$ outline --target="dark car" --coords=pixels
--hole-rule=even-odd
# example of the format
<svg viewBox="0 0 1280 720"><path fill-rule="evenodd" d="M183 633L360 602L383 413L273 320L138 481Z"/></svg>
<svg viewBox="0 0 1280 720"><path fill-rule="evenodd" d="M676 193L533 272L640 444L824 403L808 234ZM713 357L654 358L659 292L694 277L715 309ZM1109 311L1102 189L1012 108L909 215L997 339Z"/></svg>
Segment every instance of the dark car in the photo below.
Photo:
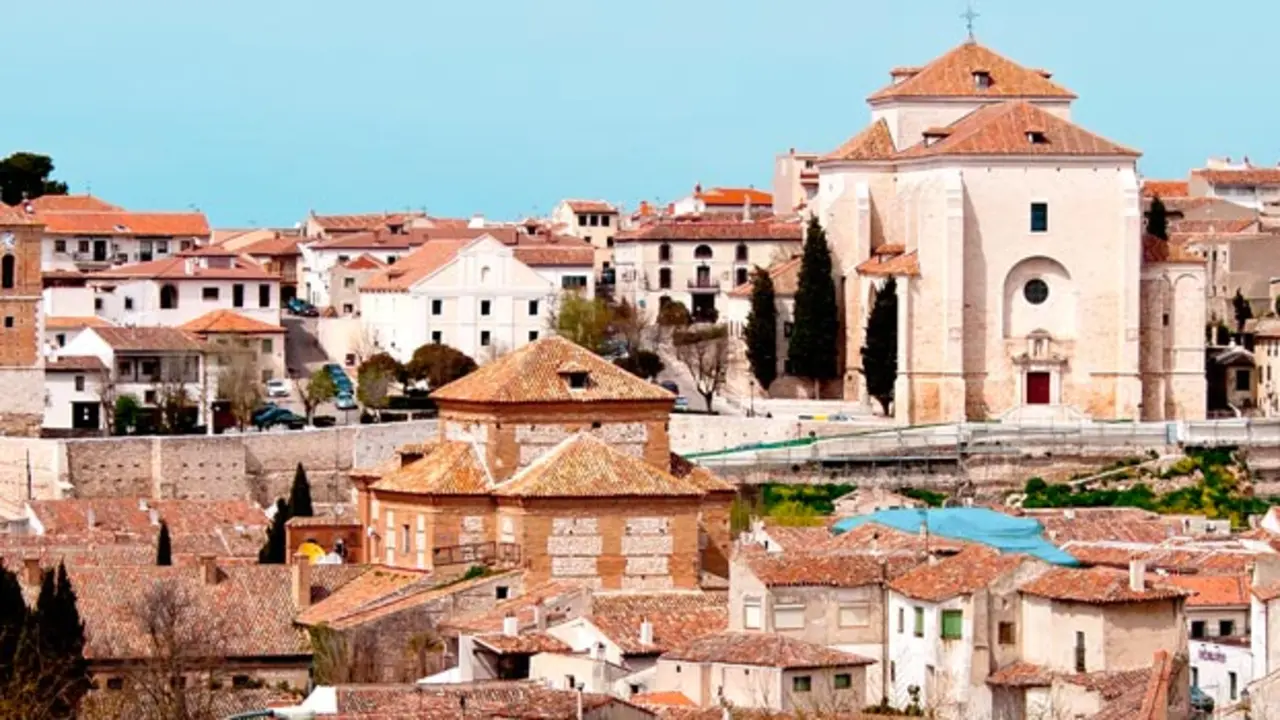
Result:
<svg viewBox="0 0 1280 720"><path fill-rule="evenodd" d="M658 384L666 390L676 395L680 395L680 390L677 384L671 381L663 381Z"/></svg>
<svg viewBox="0 0 1280 720"><path fill-rule="evenodd" d="M315 317L319 315L319 311L314 305L296 297L289 300L286 304L286 309L293 314L302 316Z"/></svg>
<svg viewBox="0 0 1280 720"><path fill-rule="evenodd" d="M285 425L292 429L297 429L305 426L306 422L304 418L287 409L276 407L254 416L254 423L261 431L277 425Z"/></svg>
<svg viewBox="0 0 1280 720"><path fill-rule="evenodd" d="M1209 714L1213 713L1215 705L1214 699L1205 693L1197 686L1192 686L1190 693L1190 701L1191 709L1200 712Z"/></svg>

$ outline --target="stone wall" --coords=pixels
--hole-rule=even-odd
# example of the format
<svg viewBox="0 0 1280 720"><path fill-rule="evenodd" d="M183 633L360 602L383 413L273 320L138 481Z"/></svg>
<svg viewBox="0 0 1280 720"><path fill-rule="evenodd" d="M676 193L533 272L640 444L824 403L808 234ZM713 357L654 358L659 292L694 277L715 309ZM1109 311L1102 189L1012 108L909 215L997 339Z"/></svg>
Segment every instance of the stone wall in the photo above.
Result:
<svg viewBox="0 0 1280 720"><path fill-rule="evenodd" d="M670 444L672 452L683 454L721 450L747 444L784 441L807 437L811 434L820 437L852 433L867 430L866 426L843 422L800 421L758 417L718 416L672 414L669 423Z"/></svg>

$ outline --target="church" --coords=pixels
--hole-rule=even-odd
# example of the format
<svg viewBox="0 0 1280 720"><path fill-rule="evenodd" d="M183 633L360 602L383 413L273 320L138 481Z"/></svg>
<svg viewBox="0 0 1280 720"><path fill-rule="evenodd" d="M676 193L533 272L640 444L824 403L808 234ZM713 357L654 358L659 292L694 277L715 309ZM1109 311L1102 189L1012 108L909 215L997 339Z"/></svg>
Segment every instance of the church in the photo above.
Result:
<svg viewBox="0 0 1280 720"><path fill-rule="evenodd" d="M868 317L877 295L892 276L898 297L898 365L893 410L897 422L913 424L970 420L1195 419L1205 415L1204 324L1205 262L1182 246L1144 234L1137 151L1094 134L1071 121L1075 94L1055 81L1049 71L1024 67L970 39L924 66L893 68L889 84L869 96L870 123L837 149L816 159L817 186L801 211L815 213L829 235L843 307L844 395L867 400L860 359Z"/></svg>

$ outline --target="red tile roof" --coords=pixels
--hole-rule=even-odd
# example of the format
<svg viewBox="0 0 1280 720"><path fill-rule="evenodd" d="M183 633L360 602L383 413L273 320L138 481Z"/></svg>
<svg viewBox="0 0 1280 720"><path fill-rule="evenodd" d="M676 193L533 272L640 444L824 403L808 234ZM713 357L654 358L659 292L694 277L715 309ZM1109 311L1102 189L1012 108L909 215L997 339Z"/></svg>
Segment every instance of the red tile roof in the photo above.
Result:
<svg viewBox="0 0 1280 720"><path fill-rule="evenodd" d="M525 587L523 593L517 597L501 601L490 608L461 613L447 617L440 622L438 629L443 633L450 636L502 631L505 617L516 616L519 629L524 629L534 625L535 616L534 608L540 605L546 610L545 621L551 623L567 619L566 615L577 603L589 608L592 593L584 584L566 581L548 581L532 587Z"/></svg>
<svg viewBox="0 0 1280 720"><path fill-rule="evenodd" d="M1205 258L1188 248L1186 242L1169 240L1164 240L1148 233L1144 233L1142 238L1143 250L1143 262L1148 263L1172 263L1205 264Z"/></svg>
<svg viewBox="0 0 1280 720"><path fill-rule="evenodd" d="M515 404L561 402L577 403L638 401L673 402L672 394L659 386L640 379L569 340L556 336L551 336L528 344L483 366L466 376L435 390L431 395L436 401L453 402ZM587 370L586 386L580 389L571 387L561 370L571 360Z"/></svg>
<svg viewBox="0 0 1280 720"><path fill-rule="evenodd" d="M286 330L281 326L263 322L259 320L245 316L228 309L219 309L207 313L181 325L179 329L198 335L221 334L283 334Z"/></svg>
<svg viewBox="0 0 1280 720"><path fill-rule="evenodd" d="M740 220L731 220L710 217L706 218L658 220L639 228L621 232L615 238L615 242L638 241L690 241L713 240L761 240L802 242L804 237L804 229L801 223L767 218L744 222Z"/></svg>
<svg viewBox="0 0 1280 720"><path fill-rule="evenodd" d="M265 238L238 249L237 252L244 255L277 257L284 256L297 256L301 254L299 244L302 239L296 236L284 235L277 233L275 237Z"/></svg>
<svg viewBox="0 0 1280 720"><path fill-rule="evenodd" d="M1212 185L1280 185L1280 168L1250 168L1246 169L1198 169L1192 171L1192 175L1201 179Z"/></svg>
<svg viewBox="0 0 1280 720"><path fill-rule="evenodd" d="M97 356L62 356L47 359L45 365L46 372L106 372L107 368Z"/></svg>
<svg viewBox="0 0 1280 720"><path fill-rule="evenodd" d="M593 595L587 617L591 623L615 644L624 655L660 654L707 634L726 631L728 624L727 595L718 593L683 592L658 592L652 593ZM641 625L646 620L652 625L653 643L641 642L640 633Z"/></svg>
<svg viewBox="0 0 1280 720"><path fill-rule="evenodd" d="M1247 574L1218 576L1202 575L1172 575L1161 578L1163 583L1196 593L1187 600L1187 607L1248 607L1250 603L1250 594L1251 578Z"/></svg>
<svg viewBox="0 0 1280 720"><path fill-rule="evenodd" d="M382 270L389 266L368 253L364 253L342 265L349 270Z"/></svg>
<svg viewBox="0 0 1280 720"><path fill-rule="evenodd" d="M45 224L45 232L52 235L95 236L152 236L161 237L184 236L206 237L211 234L206 215L198 212L179 212L169 213L147 212L110 211L106 212L43 212L37 214L38 219Z"/></svg>
<svg viewBox="0 0 1280 720"><path fill-rule="evenodd" d="M1049 539L1058 544L1070 541L1116 541L1146 543L1160 543L1174 536L1175 530L1171 520L1165 517L1149 511L1133 508L1074 508L1070 509L1028 509L1023 511L1023 515L1038 520L1044 528Z"/></svg>
<svg viewBox="0 0 1280 720"><path fill-rule="evenodd" d="M414 285L444 267L455 258L457 253L469 241L457 240L433 240L423 244L413 251L368 280L360 288L362 292L406 292Z"/></svg>
<svg viewBox="0 0 1280 720"><path fill-rule="evenodd" d="M951 554L975 544L931 534L928 538L918 533L911 533L874 522L866 522L847 532L831 537L821 545L823 549L891 554L920 554L926 552ZM772 535L775 530L771 527L769 531Z"/></svg>
<svg viewBox="0 0 1280 720"><path fill-rule="evenodd" d="M206 349L205 345L193 336L180 329L171 327L113 327L90 328L86 332L94 332L109 346L118 351L202 351Z"/></svg>
<svg viewBox="0 0 1280 720"><path fill-rule="evenodd" d="M773 201L771 193L751 188L713 187L694 193L696 197L708 206L732 206L739 207L745 204L749 198L752 205L761 206L771 205Z"/></svg>
<svg viewBox="0 0 1280 720"><path fill-rule="evenodd" d="M42 223L35 215L29 214L20 208L13 208L0 203L0 226L37 225Z"/></svg>
<svg viewBox="0 0 1280 720"><path fill-rule="evenodd" d="M970 594L989 585L1005 574L1013 572L1030 559L1026 556L1017 554L1005 555L984 546L969 546L956 555L928 564L920 565L891 581L889 585L894 591L911 598L933 602L940 602L957 596Z"/></svg>
<svg viewBox="0 0 1280 720"><path fill-rule="evenodd" d="M1189 195L1189 182L1184 180L1143 180L1141 191L1143 196L1157 196L1164 200L1168 198L1181 198Z"/></svg>
<svg viewBox="0 0 1280 720"><path fill-rule="evenodd" d="M1192 595L1191 591L1147 578L1143 591L1135 591L1130 588L1128 573L1114 569L1101 567L1087 569L1053 568L1036 578L1022 585L1020 589L1024 594L1061 601L1100 604L1143 602L1184 598Z"/></svg>
<svg viewBox="0 0 1280 720"><path fill-rule="evenodd" d="M807 552L800 550L773 553L745 547L740 553L740 557L756 578L767 587L802 586L820 586L850 588L879 583L889 577L888 566L881 559L868 554Z"/></svg>
<svg viewBox="0 0 1280 720"><path fill-rule="evenodd" d="M309 607L298 616L297 623L306 626L326 625L336 630L357 627L406 610L436 606L454 596L472 591L480 584L492 582L501 575L493 575L452 583L445 582L426 571L378 566L368 566L367 571Z"/></svg>
<svg viewBox="0 0 1280 720"><path fill-rule="evenodd" d="M697 707L696 703L679 691L658 691L635 694L629 700L635 704L645 706Z"/></svg>
<svg viewBox="0 0 1280 720"><path fill-rule="evenodd" d="M564 201L574 213L592 213L617 214L617 209L608 202L597 200L582 200L573 199Z"/></svg>
<svg viewBox="0 0 1280 720"><path fill-rule="evenodd" d="M82 195L45 195L30 201L28 205L37 213L54 212L73 212L122 211L122 208L89 194Z"/></svg>
<svg viewBox="0 0 1280 720"><path fill-rule="evenodd" d="M870 161L891 159L897 153L887 121L881 118L851 138L835 150L822 157L821 161Z"/></svg>
<svg viewBox="0 0 1280 720"><path fill-rule="evenodd" d="M1022 688L1033 687L1047 687L1051 686L1056 675L1054 671L1039 665L1019 661L1001 668L987 677L986 683L993 686L1014 687Z"/></svg>
<svg viewBox="0 0 1280 720"><path fill-rule="evenodd" d="M562 442L492 491L494 495L504 497L542 498L559 497L595 498L640 497L696 497L705 494L702 489L638 458L626 454L588 433L578 433Z"/></svg>
<svg viewBox="0 0 1280 720"><path fill-rule="evenodd" d="M795 669L864 665L873 664L874 660L833 649L824 645L802 641L778 634L735 632L725 632L703 636L663 655L661 659L674 661L742 665Z"/></svg>
<svg viewBox="0 0 1280 720"><path fill-rule="evenodd" d="M462 441L445 441L424 450L423 457L386 474L370 487L375 491L433 495L487 495L492 489L487 471L471 443Z"/></svg>
<svg viewBox="0 0 1280 720"><path fill-rule="evenodd" d="M775 295L786 297L794 295L798 286L798 276L802 257L798 256L788 260L774 264L768 269L769 275L773 282ZM750 297L753 289L753 282L749 281L733 289L729 294L735 297Z"/></svg>
<svg viewBox="0 0 1280 720"><path fill-rule="evenodd" d="M903 70L900 74L908 77L874 93L869 97L870 101L907 97L1028 98L1075 99L1075 94L1051 81L1047 72L1024 67L971 40L951 50L913 73ZM974 73L987 72L991 81L989 87L979 88L975 82Z"/></svg>
<svg viewBox="0 0 1280 720"><path fill-rule="evenodd" d="M549 689L543 683L515 681L483 681L440 685L357 685L336 687L337 715L324 716L336 720L465 720L481 718L503 720L567 720L578 717L579 706L586 717L652 717L646 711L608 695Z"/></svg>
<svg viewBox="0 0 1280 720"><path fill-rule="evenodd" d="M279 280L278 276L269 272L260 265L243 257L236 257L230 260L227 266L205 266L200 259L191 258L192 266L188 268L188 256L176 256L170 258L124 265L92 273L87 276L89 280L165 279L178 280L240 279L249 280Z"/></svg>
<svg viewBox="0 0 1280 720"><path fill-rule="evenodd" d="M530 655L547 652L565 654L572 653L572 648L563 641L544 632L533 631L512 635L507 635L503 633L486 633L473 636L474 641L482 646L499 654Z"/></svg>
<svg viewBox="0 0 1280 720"><path fill-rule="evenodd" d="M364 231L387 227L393 225L404 225L416 218L424 218L426 213L416 212L406 213L374 213L339 215L318 215L312 214L313 221L323 230L333 232L341 232Z"/></svg>
<svg viewBox="0 0 1280 720"><path fill-rule="evenodd" d="M94 316L45 316L45 330L62 330L81 329L89 327L108 327L114 325L110 321Z"/></svg>
<svg viewBox="0 0 1280 720"><path fill-rule="evenodd" d="M1251 230L1255 230L1258 222L1256 218L1225 218L1219 219L1179 220L1171 221L1168 228L1171 235L1171 240L1181 239L1178 235L1203 234L1212 234L1216 233L1226 235L1244 233ZM1203 241L1203 238L1194 238L1197 241ZM1189 242L1192 238L1186 238Z"/></svg>
<svg viewBox="0 0 1280 720"><path fill-rule="evenodd" d="M858 273L871 276L906 276L910 277L919 276L921 272L916 250L905 254L889 256L879 255L864 261L855 268Z"/></svg>
<svg viewBox="0 0 1280 720"><path fill-rule="evenodd" d="M516 259L530 267L553 266L572 266L591 267L594 263L594 249L588 242L582 241L573 244L559 243L518 244L513 251Z"/></svg>
<svg viewBox="0 0 1280 720"><path fill-rule="evenodd" d="M1028 102L1015 101L985 106L958 120L949 127L950 133L944 138L932 141L922 141L898 153L895 158L900 160L927 157L961 155L1076 156L1112 156L1137 157L1140 153L1107 140ZM1043 142L1033 142L1028 136L1033 132L1039 133Z"/></svg>

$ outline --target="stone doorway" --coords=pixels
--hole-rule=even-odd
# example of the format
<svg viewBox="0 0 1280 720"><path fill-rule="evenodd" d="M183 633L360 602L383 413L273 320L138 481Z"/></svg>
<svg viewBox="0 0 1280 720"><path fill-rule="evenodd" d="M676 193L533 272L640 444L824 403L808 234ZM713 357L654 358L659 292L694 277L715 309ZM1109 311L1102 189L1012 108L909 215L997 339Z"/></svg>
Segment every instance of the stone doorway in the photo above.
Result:
<svg viewBox="0 0 1280 720"><path fill-rule="evenodd" d="M1051 401L1051 373L1043 371L1027 371L1025 381L1025 404L1030 405L1048 405Z"/></svg>

